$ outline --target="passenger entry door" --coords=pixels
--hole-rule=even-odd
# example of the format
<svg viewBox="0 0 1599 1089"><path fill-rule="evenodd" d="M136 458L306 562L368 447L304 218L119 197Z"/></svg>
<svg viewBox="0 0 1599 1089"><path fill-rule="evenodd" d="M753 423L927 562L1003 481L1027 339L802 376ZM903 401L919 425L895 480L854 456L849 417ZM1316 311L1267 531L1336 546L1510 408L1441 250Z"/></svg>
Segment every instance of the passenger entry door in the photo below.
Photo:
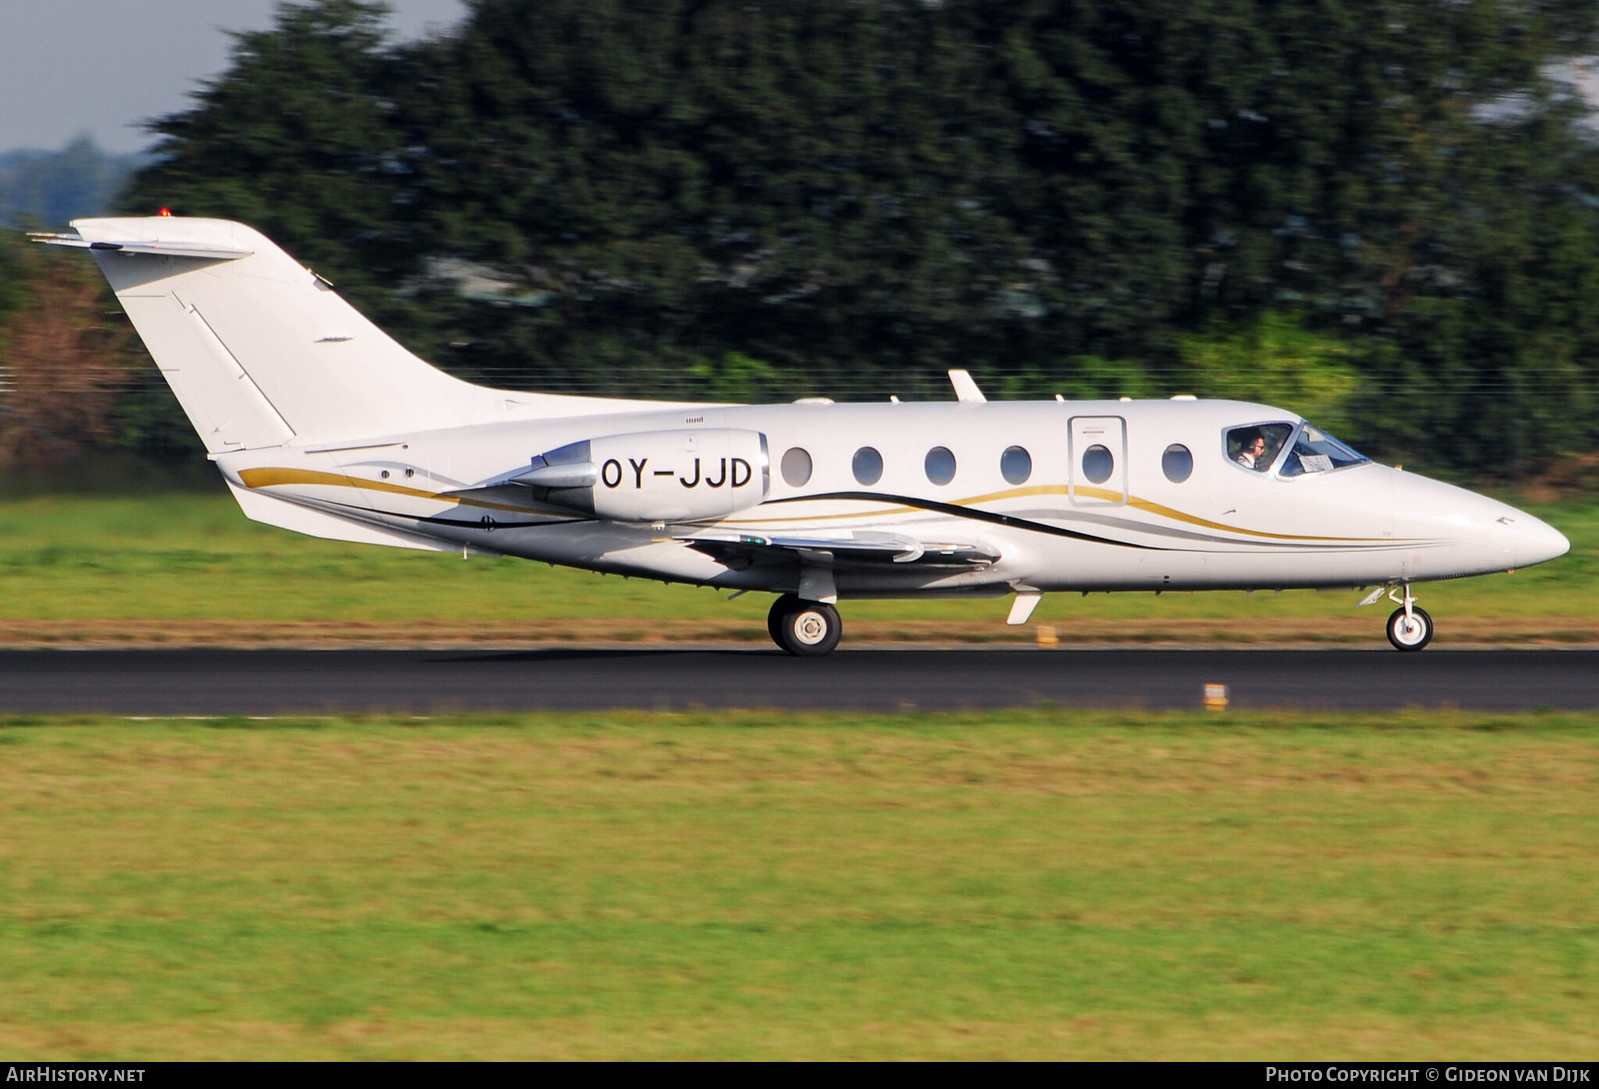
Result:
<svg viewBox="0 0 1599 1089"><path fill-rule="evenodd" d="M1109 506L1124 505L1128 499L1126 430L1124 418L1104 416L1074 416L1070 420L1068 489L1071 502L1078 506Z"/></svg>

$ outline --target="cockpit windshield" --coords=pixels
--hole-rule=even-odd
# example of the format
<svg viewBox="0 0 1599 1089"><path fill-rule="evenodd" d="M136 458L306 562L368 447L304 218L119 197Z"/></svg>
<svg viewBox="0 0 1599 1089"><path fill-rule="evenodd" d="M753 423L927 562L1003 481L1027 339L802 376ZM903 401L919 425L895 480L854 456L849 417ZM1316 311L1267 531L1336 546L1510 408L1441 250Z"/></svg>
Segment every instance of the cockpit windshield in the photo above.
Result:
<svg viewBox="0 0 1599 1089"><path fill-rule="evenodd" d="M1294 477L1305 474L1326 472L1370 461L1368 459L1333 437L1306 422L1301 424L1294 437L1292 446L1280 472L1282 477Z"/></svg>

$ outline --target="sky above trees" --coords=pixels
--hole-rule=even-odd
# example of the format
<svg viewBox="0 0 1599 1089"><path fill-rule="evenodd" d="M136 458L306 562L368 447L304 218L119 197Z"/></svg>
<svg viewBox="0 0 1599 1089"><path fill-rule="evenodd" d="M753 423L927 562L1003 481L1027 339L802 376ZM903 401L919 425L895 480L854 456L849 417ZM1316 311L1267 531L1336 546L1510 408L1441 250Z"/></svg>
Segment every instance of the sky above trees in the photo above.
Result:
<svg viewBox="0 0 1599 1089"><path fill-rule="evenodd" d="M152 141L140 123L184 108L200 80L214 76L226 67L232 42L228 30L259 30L271 25L278 0L50 0L41 3L7 0L0 4L0 134L0 153L20 148L59 149L80 135L88 134L103 151L121 154L144 150ZM431 28L448 26L464 16L463 0L391 0L392 13L386 22L400 38L416 37Z"/></svg>

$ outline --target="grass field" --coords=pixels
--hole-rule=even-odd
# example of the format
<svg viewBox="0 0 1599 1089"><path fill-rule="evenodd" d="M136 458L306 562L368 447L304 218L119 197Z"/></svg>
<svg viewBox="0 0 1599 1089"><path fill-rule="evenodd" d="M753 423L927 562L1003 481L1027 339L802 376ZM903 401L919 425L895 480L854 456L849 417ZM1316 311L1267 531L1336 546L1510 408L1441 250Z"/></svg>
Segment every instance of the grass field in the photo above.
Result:
<svg viewBox="0 0 1599 1089"><path fill-rule="evenodd" d="M438 639L515 640L764 640L769 595L753 594L731 601L719 592L601 576L517 560L473 558L320 541L248 522L224 493L172 493L141 498L57 497L0 500L0 643L139 642L243 643L297 641ZM1049 595L1034 620L1057 626L1065 638L1116 641L1380 642L1385 605L1355 612L1356 593ZM1421 600L1439 621L1439 642L1582 642L1599 640L1599 507L1534 508L1574 541L1571 555L1526 572L1421 586ZM848 639L1031 640L1034 628L1007 629L1005 600L845 602Z"/></svg>
<svg viewBox="0 0 1599 1089"><path fill-rule="evenodd" d="M1511 717L1124 716L1040 710L988 717L531 716L498 719L236 722L0 721L0 1053L38 1059L306 1058L1599 1058L1599 717L1546 714Z"/></svg>

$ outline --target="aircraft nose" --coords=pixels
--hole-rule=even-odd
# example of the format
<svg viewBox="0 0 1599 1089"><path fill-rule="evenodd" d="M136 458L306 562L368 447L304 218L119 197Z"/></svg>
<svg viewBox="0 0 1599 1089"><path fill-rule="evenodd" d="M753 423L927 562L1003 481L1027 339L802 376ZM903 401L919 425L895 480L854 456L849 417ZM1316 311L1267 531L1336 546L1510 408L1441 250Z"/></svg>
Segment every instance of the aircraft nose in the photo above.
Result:
<svg viewBox="0 0 1599 1089"><path fill-rule="evenodd" d="M1394 486L1396 536L1451 541L1458 551L1448 560L1458 574L1503 571L1547 562L1567 553L1571 544L1563 534L1536 517L1496 499L1472 493L1458 487L1395 471Z"/></svg>
<svg viewBox="0 0 1599 1089"><path fill-rule="evenodd" d="M1524 567L1548 561L1566 554L1570 548L1570 542L1562 533L1533 516L1518 511L1499 520L1507 525L1515 535L1514 552L1516 566Z"/></svg>

